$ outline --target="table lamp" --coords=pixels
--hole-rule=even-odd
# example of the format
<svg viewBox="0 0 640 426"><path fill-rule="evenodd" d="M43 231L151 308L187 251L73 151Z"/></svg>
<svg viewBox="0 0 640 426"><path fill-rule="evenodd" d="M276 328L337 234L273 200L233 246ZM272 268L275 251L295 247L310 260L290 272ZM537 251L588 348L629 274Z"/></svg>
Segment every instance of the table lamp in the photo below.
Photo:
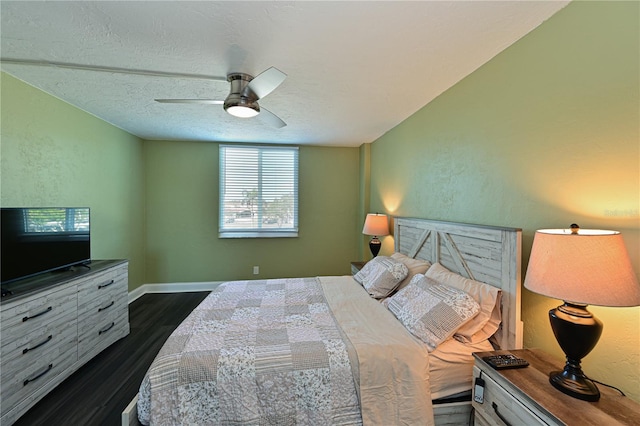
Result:
<svg viewBox="0 0 640 426"><path fill-rule="evenodd" d="M570 396L587 401L597 401L600 396L598 388L583 372L580 365L581 361L595 346L601 336L603 324L586 309L587 305L618 307L640 306L640 285L633 269L621 234L615 231L601 230L584 230L573 224L570 229L546 229L536 231L524 284L525 288L542 295L563 300L564 304L549 311L550 322L556 339L566 356L566 364L563 371L551 372L549 380L555 388Z"/></svg>
<svg viewBox="0 0 640 426"><path fill-rule="evenodd" d="M369 247L374 258L377 256L381 247L381 242L378 238L378 236L384 236L389 235L388 222L387 215L375 213L376 214L367 214L363 229L363 234L373 236L369 243Z"/></svg>

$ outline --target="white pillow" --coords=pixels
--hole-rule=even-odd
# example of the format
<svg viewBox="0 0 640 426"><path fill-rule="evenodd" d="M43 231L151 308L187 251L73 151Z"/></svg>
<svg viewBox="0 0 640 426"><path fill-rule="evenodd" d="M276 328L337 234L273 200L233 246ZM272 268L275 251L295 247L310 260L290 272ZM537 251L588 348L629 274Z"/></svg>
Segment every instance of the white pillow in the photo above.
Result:
<svg viewBox="0 0 640 426"><path fill-rule="evenodd" d="M401 253L395 252L390 257L405 264L409 271L407 275L395 290L398 291L407 286L413 277L417 274L424 274L428 270L431 265L431 263L427 261L419 259L412 258L406 255Z"/></svg>
<svg viewBox="0 0 640 426"><path fill-rule="evenodd" d="M501 290L490 285L463 277L450 271L439 263L434 263L425 274L426 277L430 278L439 283L453 287L468 293L480 306L480 311L475 318L456 331L454 338L464 343L476 343L487 339L493 335L499 328L501 321L501 313L500 309L501 301Z"/></svg>
<svg viewBox="0 0 640 426"><path fill-rule="evenodd" d="M435 350L438 345L450 337L462 326L478 314L480 308L477 302L465 292L436 282L422 275L416 275L406 287L387 299L386 303L388 308L412 334L427 344L429 352Z"/></svg>
<svg viewBox="0 0 640 426"><path fill-rule="evenodd" d="M388 296L408 274L408 269L403 263L386 256L377 256L366 264L353 278L362 285L373 298L383 298Z"/></svg>

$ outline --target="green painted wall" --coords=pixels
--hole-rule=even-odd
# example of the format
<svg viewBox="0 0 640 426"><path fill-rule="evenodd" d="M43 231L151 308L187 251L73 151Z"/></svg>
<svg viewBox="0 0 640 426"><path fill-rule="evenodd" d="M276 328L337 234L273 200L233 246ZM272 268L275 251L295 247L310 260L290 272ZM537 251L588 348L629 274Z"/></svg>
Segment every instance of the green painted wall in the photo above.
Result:
<svg viewBox="0 0 640 426"><path fill-rule="evenodd" d="M147 283L215 281L224 280L346 274L350 273L350 261L358 259L357 225L361 220L358 207L359 187L359 148L326 148L302 146L299 153L299 238L237 239L218 239L218 195L219 149L217 143L153 141L145 144L145 165L147 185ZM253 265L260 266L260 275L252 275Z"/></svg>
<svg viewBox="0 0 640 426"><path fill-rule="evenodd" d="M144 283L144 177L142 167L143 141L18 80L2 72L0 78L2 93L1 102L0 167L0 203L3 207L46 206L87 206L91 208L92 233L92 257L96 259L125 258L130 260L130 288L134 288Z"/></svg>
<svg viewBox="0 0 640 426"><path fill-rule="evenodd" d="M526 268L535 229L542 228L564 228L574 222L585 228L617 229L622 232L636 271L640 271L640 134L639 106L640 4L636 2L574 2L374 143L371 150L371 208L394 214L473 223L519 227L523 229L523 275ZM620 387L635 400L640 400L640 308L614 308L590 307L591 311L604 322L604 332L599 344L583 363L586 373L594 378ZM524 341L526 347L538 347L564 358L549 327L547 311L560 303L523 290ZM393 239L387 236L382 250L392 251Z"/></svg>

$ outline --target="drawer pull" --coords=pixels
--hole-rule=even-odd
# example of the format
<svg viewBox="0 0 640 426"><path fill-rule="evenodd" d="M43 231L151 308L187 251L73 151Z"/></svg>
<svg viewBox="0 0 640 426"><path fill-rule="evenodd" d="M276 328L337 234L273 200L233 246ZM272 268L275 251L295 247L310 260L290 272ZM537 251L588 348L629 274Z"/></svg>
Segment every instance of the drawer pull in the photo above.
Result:
<svg viewBox="0 0 640 426"><path fill-rule="evenodd" d="M34 350L42 346L52 340L52 335L49 335L47 339L46 339L40 343L30 348L27 348L23 349L23 354L25 354L30 351Z"/></svg>
<svg viewBox="0 0 640 426"><path fill-rule="evenodd" d="M52 311L52 306L49 306L48 308L41 312L31 316L27 316L23 317L22 321L25 322L30 319L36 318L49 312Z"/></svg>
<svg viewBox="0 0 640 426"><path fill-rule="evenodd" d="M107 287L113 284L114 284L115 281L114 280L110 280L110 281L103 284L98 285L98 289L102 289Z"/></svg>
<svg viewBox="0 0 640 426"><path fill-rule="evenodd" d="M109 308L114 305L114 301L110 301L112 302L108 305L104 307L99 308L98 311L99 312L100 312Z"/></svg>
<svg viewBox="0 0 640 426"><path fill-rule="evenodd" d="M115 322L112 322L111 324L104 329L103 329L99 331L99 335L105 333L115 326Z"/></svg>
<svg viewBox="0 0 640 426"><path fill-rule="evenodd" d="M512 426L510 422L500 413L498 409L498 405L494 402L492 402L492 406L496 414L499 418L503 422L508 426Z"/></svg>
<svg viewBox="0 0 640 426"><path fill-rule="evenodd" d="M47 368L43 371L37 375L35 377L24 380L23 385L24 386L25 386L29 383L34 381L38 379L47 373L53 368L53 364L49 364Z"/></svg>

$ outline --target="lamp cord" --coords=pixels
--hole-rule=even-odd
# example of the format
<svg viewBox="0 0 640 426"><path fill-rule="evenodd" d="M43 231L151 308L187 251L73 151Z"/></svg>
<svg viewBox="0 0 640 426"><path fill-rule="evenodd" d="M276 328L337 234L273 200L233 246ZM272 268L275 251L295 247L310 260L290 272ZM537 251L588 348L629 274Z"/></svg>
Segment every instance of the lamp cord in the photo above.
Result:
<svg viewBox="0 0 640 426"><path fill-rule="evenodd" d="M619 392L622 396L626 397L626 394L620 389L616 387L599 381L589 378L592 382L608 387L614 389Z"/></svg>

